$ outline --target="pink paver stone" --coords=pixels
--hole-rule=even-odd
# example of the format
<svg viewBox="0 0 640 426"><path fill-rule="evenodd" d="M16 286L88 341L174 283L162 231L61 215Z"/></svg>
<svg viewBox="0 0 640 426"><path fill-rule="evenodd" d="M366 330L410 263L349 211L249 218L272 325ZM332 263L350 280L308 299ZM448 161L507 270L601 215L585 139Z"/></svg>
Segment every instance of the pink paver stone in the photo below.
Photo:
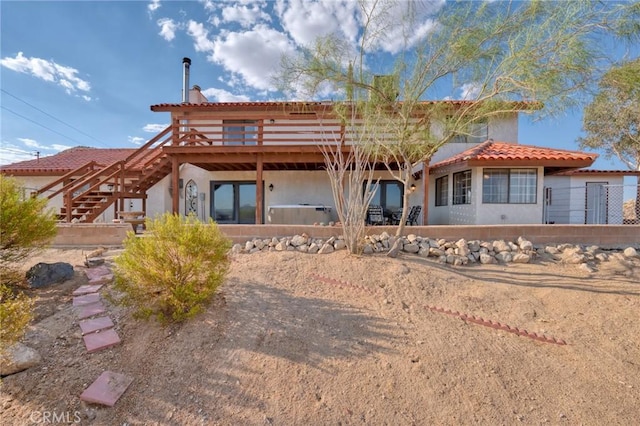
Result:
<svg viewBox="0 0 640 426"><path fill-rule="evenodd" d="M82 320L83 319L88 318L95 315L104 313L106 310L105 306L103 305L101 301L97 301L99 302L84 305L77 307L78 318Z"/></svg>
<svg viewBox="0 0 640 426"><path fill-rule="evenodd" d="M99 318L83 320L79 322L80 327L83 335L95 332L96 331L106 329L114 326L114 324L110 317L99 317Z"/></svg>
<svg viewBox="0 0 640 426"><path fill-rule="evenodd" d="M80 399L87 402L105 405L112 407L118 400L130 385L133 381L133 378L122 374L109 371L105 371L81 394Z"/></svg>
<svg viewBox="0 0 640 426"><path fill-rule="evenodd" d="M73 306L78 306L90 304L100 301L100 295L97 293L89 293L91 294L87 294L73 297Z"/></svg>
<svg viewBox="0 0 640 426"><path fill-rule="evenodd" d="M120 339L116 332L112 328L108 328L99 332L87 334L83 336L83 338L87 351L90 353L98 351L115 345L120 343Z"/></svg>
<svg viewBox="0 0 640 426"><path fill-rule="evenodd" d="M75 296L98 292L101 288L103 284L99 284L95 285L83 285L74 290L72 294Z"/></svg>
<svg viewBox="0 0 640 426"><path fill-rule="evenodd" d="M114 276L112 273L110 273L106 275L102 275L91 279L89 279L89 283L92 284L96 284L110 282L113 280Z"/></svg>
<svg viewBox="0 0 640 426"><path fill-rule="evenodd" d="M107 266L103 265L99 265L99 266L91 268L86 268L85 273L88 279L91 280L111 274L110 270Z"/></svg>

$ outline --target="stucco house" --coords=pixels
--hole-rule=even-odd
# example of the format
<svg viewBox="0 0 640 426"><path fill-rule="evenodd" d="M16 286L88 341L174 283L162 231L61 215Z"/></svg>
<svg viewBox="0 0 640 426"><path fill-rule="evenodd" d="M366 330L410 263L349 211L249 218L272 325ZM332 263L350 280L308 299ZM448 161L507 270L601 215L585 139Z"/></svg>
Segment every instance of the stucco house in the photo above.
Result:
<svg viewBox="0 0 640 426"><path fill-rule="evenodd" d="M195 214L202 219L211 217L220 223L258 224L327 222L338 219L319 143L338 143L346 153L353 138L332 112L332 102L247 102L211 103L194 85L182 103L167 103L150 106L152 111L170 114L169 126L138 149L106 149L75 147L52 156L1 166L0 173L18 177L31 192L48 197L64 221L110 222L125 211L140 211L148 217L168 211ZM509 113L486 121L474 129L473 136L458 136L438 151L429 163L414 171L409 204L422 206L419 224L531 224L561 222L560 213L545 208L546 185L560 185L558 180L586 176L575 171L592 165L597 154L518 145L518 113ZM375 176L381 180L373 202L391 213L401 207L402 188L379 163ZM428 101L424 103L445 102L453 109L469 101ZM622 203L621 199L608 199L610 203ZM579 223L590 223L588 218Z"/></svg>

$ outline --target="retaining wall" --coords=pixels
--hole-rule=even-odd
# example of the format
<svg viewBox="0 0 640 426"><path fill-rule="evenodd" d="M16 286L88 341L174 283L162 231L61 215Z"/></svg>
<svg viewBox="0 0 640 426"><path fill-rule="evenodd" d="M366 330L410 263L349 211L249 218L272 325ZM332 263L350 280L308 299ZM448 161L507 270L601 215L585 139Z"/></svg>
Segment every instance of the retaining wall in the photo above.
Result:
<svg viewBox="0 0 640 426"><path fill-rule="evenodd" d="M457 240L461 238L468 240L505 240L514 241L521 235L535 244L567 243L591 245L597 245L603 248L625 248L631 246L640 248L640 225L523 225L439 226L414 226L405 228L404 235L413 234L436 239ZM53 246L97 246L102 245L113 246L121 245L128 231L133 230L129 224L110 223L106 224L58 224L58 236L53 241ZM220 229L236 243L243 243L254 238L282 237L305 233L311 237L324 238L341 235L341 226L275 225L219 225ZM367 234L379 234L385 231L391 235L395 234L396 226L374 226L366 228Z"/></svg>

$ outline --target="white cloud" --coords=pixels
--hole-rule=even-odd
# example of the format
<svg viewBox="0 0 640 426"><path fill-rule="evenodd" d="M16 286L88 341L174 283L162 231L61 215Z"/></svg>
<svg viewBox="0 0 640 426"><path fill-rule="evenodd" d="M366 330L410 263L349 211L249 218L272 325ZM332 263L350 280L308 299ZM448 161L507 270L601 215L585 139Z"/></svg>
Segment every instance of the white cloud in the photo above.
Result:
<svg viewBox="0 0 640 426"><path fill-rule="evenodd" d="M318 1L298 0L292 0L288 2L279 2L276 6L276 10L280 18L281 25L298 45L307 46L314 42L317 37L334 33L338 33L351 43L356 41L359 29L359 25L356 19L358 12L358 2L348 1L322 0Z"/></svg>
<svg viewBox="0 0 640 426"><path fill-rule="evenodd" d="M128 137L128 141L133 144L136 145L142 145L145 140L145 139L141 137L129 136Z"/></svg>
<svg viewBox="0 0 640 426"><path fill-rule="evenodd" d="M444 6L445 0L438 0L431 2L423 2L403 1L392 3L377 2L372 0L364 1L364 7L369 8L375 7L369 29L369 33L379 35L367 49L372 50L378 49L395 55L405 48L411 47L417 43L428 33L436 29L438 24L431 17Z"/></svg>
<svg viewBox="0 0 640 426"><path fill-rule="evenodd" d="M196 22L192 20L189 20L187 26L187 31L188 35L192 37L194 41L194 46L196 51L203 52L212 52L214 49L214 44L208 37L208 31L205 29L203 24Z"/></svg>
<svg viewBox="0 0 640 426"><path fill-rule="evenodd" d="M281 55L293 53L294 47L285 34L264 25L257 25L252 30L241 32L230 32L216 39L212 54L208 57L212 61L223 66L228 71L240 75L246 84L254 88L262 90L274 90L271 78L272 74L279 68Z"/></svg>
<svg viewBox="0 0 640 426"><path fill-rule="evenodd" d="M157 21L158 25L161 29L159 33L166 41L172 41L175 37L175 33L178 27L178 26L172 19L168 18L162 18Z"/></svg>
<svg viewBox="0 0 640 426"><path fill-rule="evenodd" d="M25 146L33 148L44 148L44 147L40 145L37 141L29 138L17 138L18 141L22 142Z"/></svg>
<svg viewBox="0 0 640 426"><path fill-rule="evenodd" d="M161 7L160 0L151 0L151 1L147 6L148 12L151 14Z"/></svg>
<svg viewBox="0 0 640 426"><path fill-rule="evenodd" d="M0 165L5 165L23 161L31 160L35 158L33 150L26 150L22 148L8 142L2 141L0 144Z"/></svg>
<svg viewBox="0 0 640 426"><path fill-rule="evenodd" d="M223 22L238 22L242 27L247 28L261 21L270 21L271 19L270 15L263 10L264 4L256 3L248 5L234 5L223 7L222 12L222 16Z"/></svg>
<svg viewBox="0 0 640 426"><path fill-rule="evenodd" d="M151 133L158 133L165 129L168 125L169 124L159 124L155 123L157 124L147 124L143 127L143 131Z"/></svg>
<svg viewBox="0 0 640 426"><path fill-rule="evenodd" d="M18 142L19 141L23 143L24 147L37 149L41 150L52 151L58 152L72 147L64 145L57 144L53 144L49 146L43 145L37 141L33 139L27 138L17 138Z"/></svg>
<svg viewBox="0 0 640 426"><path fill-rule="evenodd" d="M21 51L14 58L8 57L0 59L0 65L17 72L28 74L48 82L53 82L63 87L68 94L78 91L88 92L92 89L89 82L78 77L78 70L71 67L60 65L54 62L39 58L31 57L25 57Z"/></svg>
<svg viewBox="0 0 640 426"><path fill-rule="evenodd" d="M214 102L246 102L250 101L250 97L243 95L235 95L225 90L213 88L209 88L201 92L209 101Z"/></svg>
<svg viewBox="0 0 640 426"><path fill-rule="evenodd" d="M461 99L466 100L472 100L476 99L479 94L481 93L482 87L479 83L472 82L470 83L465 83L460 87Z"/></svg>
<svg viewBox="0 0 640 426"><path fill-rule="evenodd" d="M64 145L58 144L52 144L50 149L60 152L71 148L71 146Z"/></svg>

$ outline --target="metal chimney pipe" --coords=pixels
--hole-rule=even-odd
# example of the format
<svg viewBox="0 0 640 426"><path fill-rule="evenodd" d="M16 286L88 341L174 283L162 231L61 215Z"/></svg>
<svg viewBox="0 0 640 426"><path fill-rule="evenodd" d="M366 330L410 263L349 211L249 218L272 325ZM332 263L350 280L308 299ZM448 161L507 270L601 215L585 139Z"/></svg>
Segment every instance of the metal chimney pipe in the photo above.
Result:
<svg viewBox="0 0 640 426"><path fill-rule="evenodd" d="M189 72L191 61L189 57L183 57L183 82L182 99L182 103L189 103Z"/></svg>

